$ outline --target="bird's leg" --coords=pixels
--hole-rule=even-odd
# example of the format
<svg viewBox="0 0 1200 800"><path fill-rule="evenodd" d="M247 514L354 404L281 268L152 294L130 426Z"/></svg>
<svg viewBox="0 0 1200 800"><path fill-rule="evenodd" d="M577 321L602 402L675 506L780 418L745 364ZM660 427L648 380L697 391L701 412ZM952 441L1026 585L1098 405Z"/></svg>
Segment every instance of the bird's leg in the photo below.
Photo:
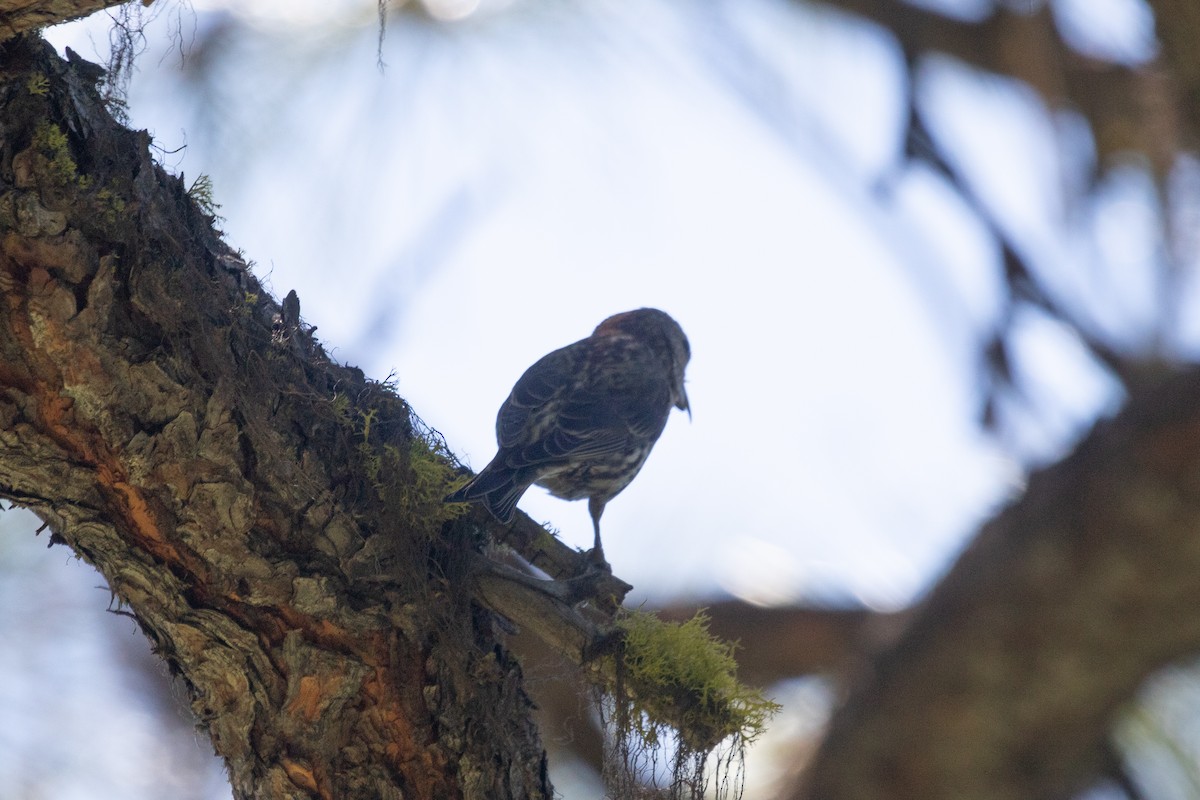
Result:
<svg viewBox="0 0 1200 800"><path fill-rule="evenodd" d="M607 501L596 497L590 497L588 506L594 527L594 546L589 555L590 559L594 565L605 569L609 568L603 552L600 534L599 522Z"/></svg>

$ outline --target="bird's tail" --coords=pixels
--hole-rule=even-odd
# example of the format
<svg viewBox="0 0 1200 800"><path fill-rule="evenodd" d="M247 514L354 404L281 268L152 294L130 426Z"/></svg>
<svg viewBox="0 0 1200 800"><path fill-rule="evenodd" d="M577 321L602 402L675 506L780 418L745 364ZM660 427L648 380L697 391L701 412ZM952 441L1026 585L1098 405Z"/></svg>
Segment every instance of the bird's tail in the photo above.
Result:
<svg viewBox="0 0 1200 800"><path fill-rule="evenodd" d="M516 504L532 482L524 479L519 472L493 461L464 486L444 498L444 502L467 502L477 500L482 501L492 515L500 522L506 524L511 522L515 514Z"/></svg>

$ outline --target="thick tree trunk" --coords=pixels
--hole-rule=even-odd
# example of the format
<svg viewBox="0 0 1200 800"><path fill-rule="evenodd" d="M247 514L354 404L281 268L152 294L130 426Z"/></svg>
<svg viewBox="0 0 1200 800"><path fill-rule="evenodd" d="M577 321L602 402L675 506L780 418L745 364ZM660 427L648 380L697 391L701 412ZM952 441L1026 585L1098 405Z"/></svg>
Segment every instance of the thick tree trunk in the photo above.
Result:
<svg viewBox="0 0 1200 800"><path fill-rule="evenodd" d="M332 365L291 316L274 305L238 256L222 242L183 185L151 162L148 136L115 125L83 71L65 63L38 39L14 38L0 53L0 494L34 510L78 553L96 565L191 691L193 708L210 729L217 752L227 759L236 797L540 798L552 795L517 665L493 638L492 616L474 604L464 578L470 548L447 545L441 531L444 463L432 456L402 401L355 370Z"/></svg>

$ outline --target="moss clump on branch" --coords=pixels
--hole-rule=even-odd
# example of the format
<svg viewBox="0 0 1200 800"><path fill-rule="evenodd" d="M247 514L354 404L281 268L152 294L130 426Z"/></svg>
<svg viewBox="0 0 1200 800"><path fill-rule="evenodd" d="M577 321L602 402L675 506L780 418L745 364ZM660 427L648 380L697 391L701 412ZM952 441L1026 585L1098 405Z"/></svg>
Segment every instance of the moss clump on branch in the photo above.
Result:
<svg viewBox="0 0 1200 800"><path fill-rule="evenodd" d="M649 721L675 720L682 724L681 736L695 749L709 749L729 736L737 736L747 743L754 741L765 729L766 722L780 707L765 698L761 691L743 685L736 678L735 644L719 640L708 631L709 620L702 610L685 623L664 622L649 612L632 611L622 615L616 623L624 634L623 667L627 684L638 692L637 703Z"/></svg>
<svg viewBox="0 0 1200 800"><path fill-rule="evenodd" d="M606 771L610 789L617 798L639 797L641 783L656 783L661 753L671 752L671 796L701 798L709 790L709 776L716 778L717 797L740 794L741 761L745 746L759 737L779 706L757 690L741 684L736 677L735 644L723 642L708 632L709 619L702 611L685 623L664 622L650 612L624 612L616 622L624 644L611 659L611 669L601 671L612 684L607 687L610 697L602 701L602 712L614 741Z"/></svg>
<svg viewBox="0 0 1200 800"><path fill-rule="evenodd" d="M451 454L445 442L438 433L418 424L407 453L408 479L400 486L402 503L429 526L430 535L436 534L444 522L465 514L468 509L460 504L447 504L442 501L458 477Z"/></svg>
<svg viewBox="0 0 1200 800"><path fill-rule="evenodd" d="M355 450L361 462L370 493L387 507L394 523L408 529L419 527L431 538L437 535L443 523L460 515L466 510L463 506L443 504L442 499L458 477L453 458L440 434L427 427L387 383L373 384L369 405L358 405L343 393L336 394L331 402L332 409L355 442Z"/></svg>

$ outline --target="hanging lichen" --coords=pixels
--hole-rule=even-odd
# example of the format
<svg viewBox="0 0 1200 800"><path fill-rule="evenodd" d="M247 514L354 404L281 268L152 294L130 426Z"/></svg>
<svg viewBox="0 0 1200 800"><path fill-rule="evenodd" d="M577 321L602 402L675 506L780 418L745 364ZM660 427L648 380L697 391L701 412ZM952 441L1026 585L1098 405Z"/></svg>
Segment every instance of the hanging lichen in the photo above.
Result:
<svg viewBox="0 0 1200 800"><path fill-rule="evenodd" d="M607 735L605 780L613 800L648 800L652 798L702 798L711 786L717 798L740 798L742 790L745 747L759 736L779 706L736 680L735 645L718 640L708 632L708 618L701 612L685 623L665 623L649 612L626 612L616 621L624 643L615 655L607 657L601 670L603 687L598 704Z"/></svg>

